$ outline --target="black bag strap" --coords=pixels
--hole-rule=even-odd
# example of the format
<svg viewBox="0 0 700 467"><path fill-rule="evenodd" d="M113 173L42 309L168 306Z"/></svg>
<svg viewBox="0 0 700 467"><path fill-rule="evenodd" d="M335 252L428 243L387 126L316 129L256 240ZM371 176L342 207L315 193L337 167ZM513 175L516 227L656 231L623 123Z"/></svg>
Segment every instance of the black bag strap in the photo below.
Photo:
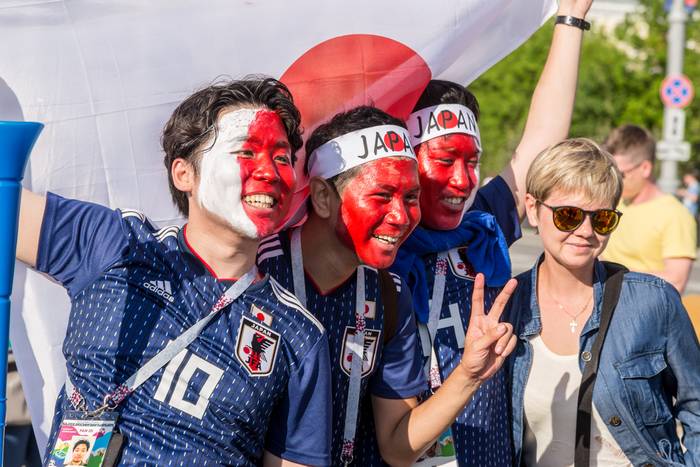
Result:
<svg viewBox="0 0 700 467"><path fill-rule="evenodd" d="M384 337L383 342L385 346L395 335L398 321L398 295L395 283L393 278L389 271L381 268L379 271L380 290L383 307L383 325Z"/></svg>
<svg viewBox="0 0 700 467"><path fill-rule="evenodd" d="M629 270L625 267L615 263L603 262L607 275L604 285L604 291L599 331L591 349L591 359L585 363L578 395L578 406L576 424L575 467L588 467L590 462L590 440L593 391L599 365L600 355L613 313L618 301L624 274Z"/></svg>

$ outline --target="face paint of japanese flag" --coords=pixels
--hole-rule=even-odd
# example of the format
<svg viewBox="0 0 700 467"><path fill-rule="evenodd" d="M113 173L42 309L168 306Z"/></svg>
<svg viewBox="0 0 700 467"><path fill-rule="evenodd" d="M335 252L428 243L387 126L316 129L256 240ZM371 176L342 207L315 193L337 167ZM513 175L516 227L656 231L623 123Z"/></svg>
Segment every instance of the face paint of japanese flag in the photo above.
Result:
<svg viewBox="0 0 700 467"><path fill-rule="evenodd" d="M459 225L465 213L472 205L476 197L480 176L479 165L481 153L480 133L475 115L468 107L458 104L441 104L420 110L411 114L407 123L419 163L419 171L421 190L420 203L423 214L421 223L428 228L439 230L452 230Z"/></svg>
<svg viewBox="0 0 700 467"><path fill-rule="evenodd" d="M218 135L213 144L204 151L200 165L200 181L198 191L198 199L203 208L226 221L235 231L248 238L258 239L273 233L283 220L289 207L289 201L295 185L295 176L291 162L291 150L281 118L273 111L258 108L233 110L222 114L217 124Z"/></svg>
<svg viewBox="0 0 700 467"><path fill-rule="evenodd" d="M480 174L479 165L480 153L474 139L470 136L462 134L451 134L435 138L420 145L416 149L419 163L418 168L421 188L420 203L423 213L422 224L429 228L437 230L451 230L459 225L465 213L474 202L479 184Z"/></svg>

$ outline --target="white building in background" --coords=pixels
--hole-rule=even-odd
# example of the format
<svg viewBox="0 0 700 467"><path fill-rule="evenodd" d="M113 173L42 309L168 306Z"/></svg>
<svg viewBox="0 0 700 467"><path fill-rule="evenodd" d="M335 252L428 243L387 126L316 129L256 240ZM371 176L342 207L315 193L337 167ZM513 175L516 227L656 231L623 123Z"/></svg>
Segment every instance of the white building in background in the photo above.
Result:
<svg viewBox="0 0 700 467"><path fill-rule="evenodd" d="M595 0L587 16L588 19L597 26L601 26L606 29L612 29L623 20L626 14L632 12L637 8L639 4L637 0Z"/></svg>

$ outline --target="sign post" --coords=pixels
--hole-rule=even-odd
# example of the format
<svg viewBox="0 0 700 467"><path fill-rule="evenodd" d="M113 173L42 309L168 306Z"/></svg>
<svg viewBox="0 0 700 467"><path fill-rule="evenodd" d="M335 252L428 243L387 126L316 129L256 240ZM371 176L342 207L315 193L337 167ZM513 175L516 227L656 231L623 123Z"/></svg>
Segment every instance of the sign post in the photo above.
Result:
<svg viewBox="0 0 700 467"><path fill-rule="evenodd" d="M668 9L669 29L667 37L667 77L663 80L660 90L660 96L664 106L663 139L657 143L657 158L661 163L660 176L658 182L659 186L664 192L673 193L678 185L677 163L681 161L687 161L690 156L690 145L684 141L685 115L684 109L692 101L694 94L692 83L687 77L682 74L685 44L685 23L687 19L687 0L667 0Z"/></svg>

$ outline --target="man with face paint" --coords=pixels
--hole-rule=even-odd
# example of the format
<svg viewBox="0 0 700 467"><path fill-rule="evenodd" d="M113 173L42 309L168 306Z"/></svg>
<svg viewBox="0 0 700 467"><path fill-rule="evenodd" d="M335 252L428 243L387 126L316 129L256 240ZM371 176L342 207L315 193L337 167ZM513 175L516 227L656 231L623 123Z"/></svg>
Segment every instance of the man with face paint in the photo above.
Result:
<svg viewBox="0 0 700 467"><path fill-rule="evenodd" d="M179 210L189 219L184 227L155 228L141 213L130 210L115 210L49 193L46 197L23 192L17 258L63 284L73 302L64 348L68 379L58 401L49 446L49 456L67 418L92 421L96 411L106 420L118 415L107 456L122 439L120 463L127 465L190 465L195 458L197 465L327 465L330 461L330 375L327 337L322 325L273 279L258 274L255 262L259 239L274 232L286 215L296 181L292 165L295 151L301 146L300 116L285 85L273 79L253 79L217 83L193 94L178 106L166 125L162 139L171 194Z"/></svg>
<svg viewBox="0 0 700 467"><path fill-rule="evenodd" d="M458 84L444 81L431 80L406 123L417 155L421 190L420 203L423 214L421 224L403 245L392 270L405 278L413 295L423 352L426 378L434 392L458 364L472 313L470 306L476 272L484 273L486 280L486 308L511 275L508 246L520 237L520 222L524 215L525 179L529 166L539 152L567 136L574 102L583 29L590 26L584 18L593 0L561 0L559 6L550 53L534 93L524 133L510 163L500 175L479 190L479 166L482 149L478 124L479 108L475 97ZM453 438L457 463L464 466L511 466L512 462L506 375L502 370L482 386L445 436ZM425 465L441 463L448 459L426 461Z"/></svg>
<svg viewBox="0 0 700 467"><path fill-rule="evenodd" d="M419 405L415 396L425 391L411 298L406 286L398 277L381 270L391 265L400 245L419 222L419 188L415 157L408 134L402 122L375 108L360 107L337 115L314 131L306 143L307 172L310 177L309 216L304 226L271 237L260 244L258 263L294 293L327 328L330 345L333 399L332 465L381 465L381 455L388 463L404 465L414 461L454 419L480 385L499 369L514 342L510 326L497 321L514 283L507 287L488 317L476 312L461 363L439 391L427 403ZM475 307L480 309L484 301L475 293ZM392 296L396 305L390 318Z"/></svg>

